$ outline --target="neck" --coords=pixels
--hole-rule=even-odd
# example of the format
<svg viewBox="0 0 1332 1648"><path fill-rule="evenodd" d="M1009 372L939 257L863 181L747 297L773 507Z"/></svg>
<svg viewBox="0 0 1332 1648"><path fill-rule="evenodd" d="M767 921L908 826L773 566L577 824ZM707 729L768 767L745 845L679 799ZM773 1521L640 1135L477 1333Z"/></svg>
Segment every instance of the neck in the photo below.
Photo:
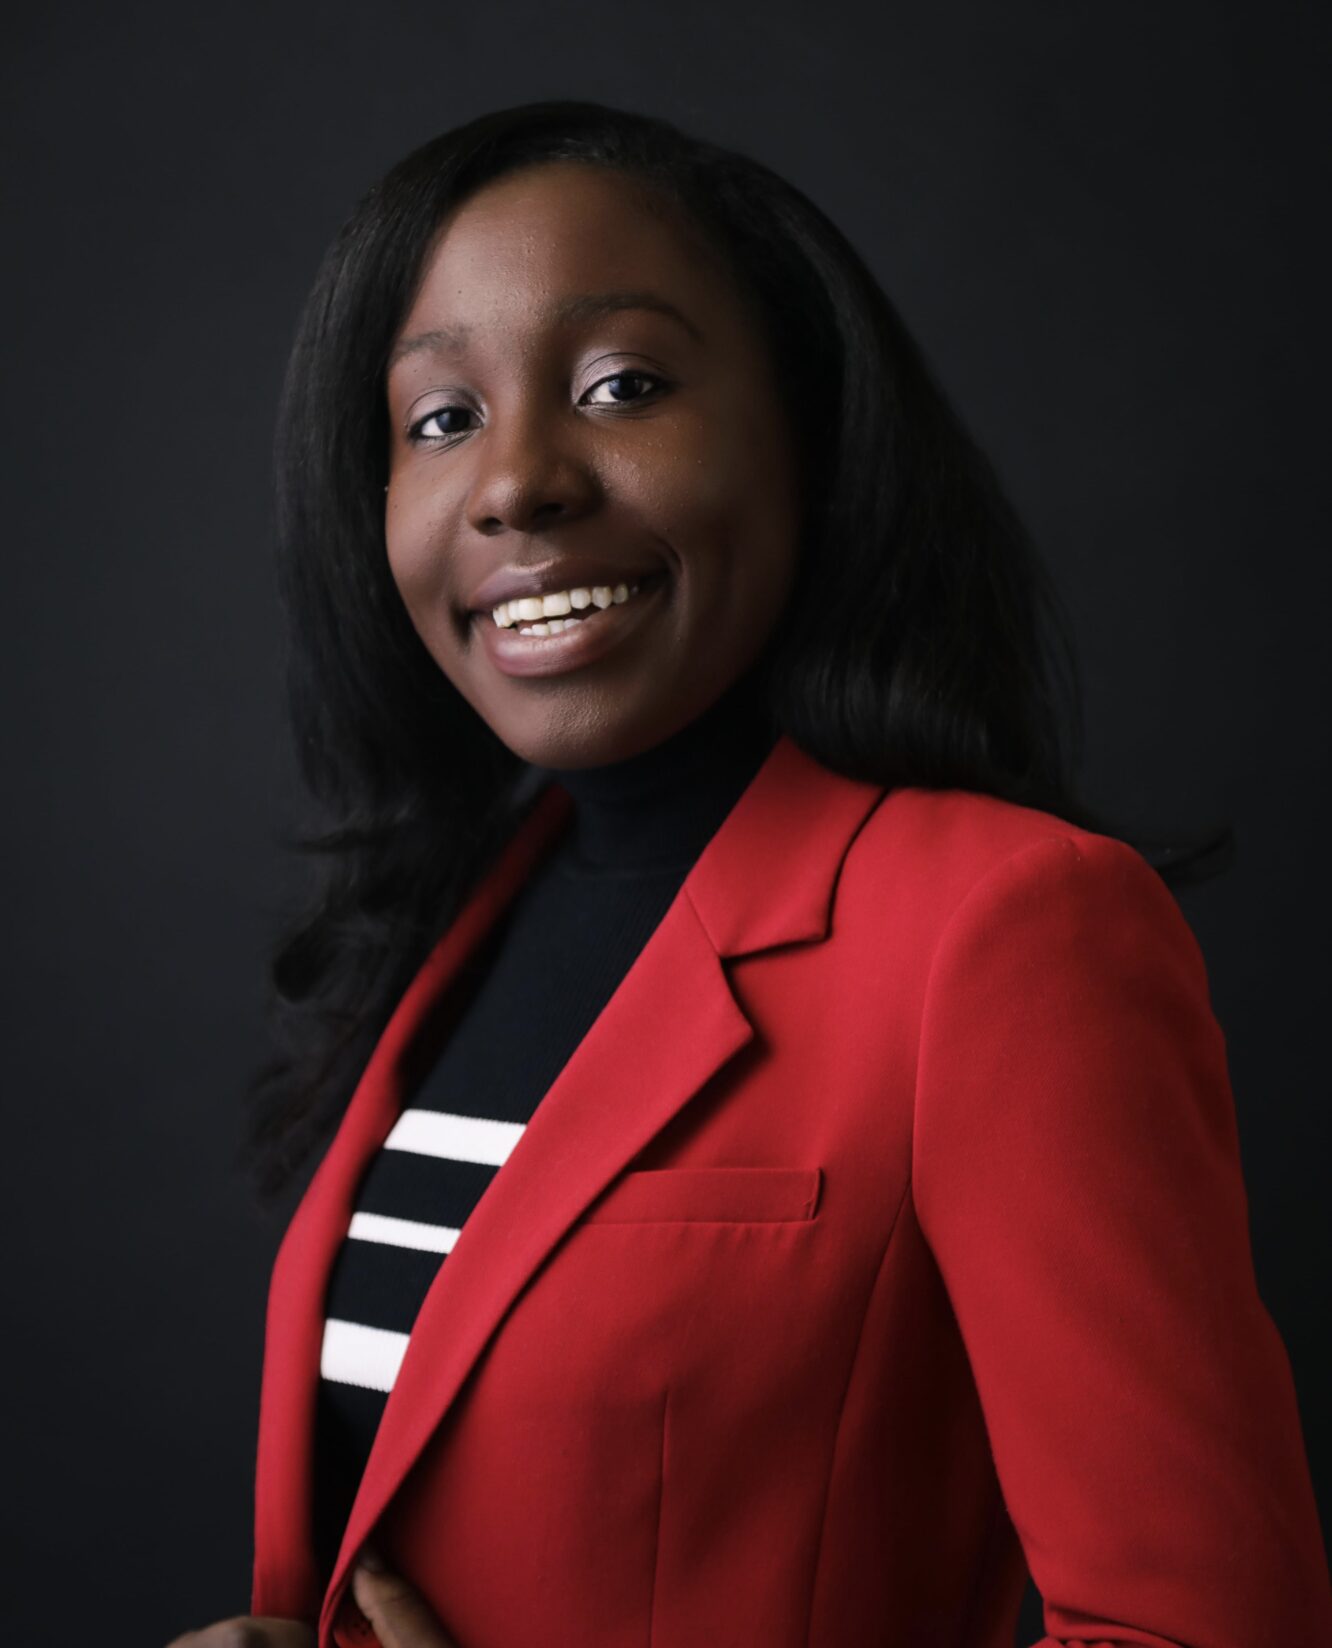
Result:
<svg viewBox="0 0 1332 1648"><path fill-rule="evenodd" d="M777 739L755 674L750 671L690 723L657 745L621 761L583 769L543 769L573 797L575 815L561 855L571 867L588 872L627 872L684 867L693 862L766 758Z"/></svg>

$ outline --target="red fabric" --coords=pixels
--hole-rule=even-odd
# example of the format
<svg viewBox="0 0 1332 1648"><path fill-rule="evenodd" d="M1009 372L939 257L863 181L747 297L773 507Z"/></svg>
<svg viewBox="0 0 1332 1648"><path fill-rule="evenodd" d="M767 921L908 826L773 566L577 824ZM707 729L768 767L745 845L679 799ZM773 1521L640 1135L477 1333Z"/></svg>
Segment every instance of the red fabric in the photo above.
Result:
<svg viewBox="0 0 1332 1648"><path fill-rule="evenodd" d="M1332 1596L1288 1357L1255 1285L1234 1103L1200 949L1169 891L1135 850L1042 813L962 791L884 790L829 773L783 737L690 872L682 890L470 1217L422 1307L331 1577L316 1573L310 1545L310 1464L324 1287L365 1166L407 1098L404 1054L447 1000L450 981L568 819L569 795L550 784L400 1002L284 1239L272 1273L260 1420L253 1611L315 1620L328 1648L358 1547L368 1538L423 1592L461 1648L1010 1648L1028 1565L1045 1602L1045 1648L1071 1643L1303 1648L1332 1643Z"/></svg>

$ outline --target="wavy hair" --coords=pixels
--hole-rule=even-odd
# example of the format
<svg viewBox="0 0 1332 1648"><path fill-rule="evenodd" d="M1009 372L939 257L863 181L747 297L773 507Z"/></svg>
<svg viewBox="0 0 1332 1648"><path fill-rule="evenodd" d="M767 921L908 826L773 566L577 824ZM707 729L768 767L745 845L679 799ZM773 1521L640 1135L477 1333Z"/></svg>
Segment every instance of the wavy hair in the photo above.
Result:
<svg viewBox="0 0 1332 1648"><path fill-rule="evenodd" d="M447 212L489 181L517 168L561 159L616 169L723 263L760 322L804 450L805 512L795 590L764 653L764 691L774 726L830 770L875 783L984 791L1132 842L1169 882L1200 879L1224 867L1234 851L1229 825L1181 842L1135 836L1091 811L1073 789L1083 736L1081 690L1068 622L1047 572L986 459L935 382L921 352L861 256L815 203L756 159L686 134L664 120L587 101L548 100L487 113L418 146L364 195L327 250L299 320L280 397L275 446L277 582L285 619L287 692L302 776L322 819L284 842L316 867L314 898L276 937L270 964L272 1048L248 1086L249 1125L241 1156L263 1201L280 1193L341 1115L372 1047L407 983L530 799L526 764L508 750L440 671L412 627L387 566L383 510L389 446L385 383L388 352L411 304L434 233ZM822 409L812 428L800 409Z"/></svg>

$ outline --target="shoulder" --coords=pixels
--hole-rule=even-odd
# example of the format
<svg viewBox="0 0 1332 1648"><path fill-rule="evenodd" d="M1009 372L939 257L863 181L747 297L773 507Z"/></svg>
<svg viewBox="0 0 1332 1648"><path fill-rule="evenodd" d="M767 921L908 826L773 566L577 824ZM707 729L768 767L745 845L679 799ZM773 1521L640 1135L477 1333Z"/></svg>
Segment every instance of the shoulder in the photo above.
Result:
<svg viewBox="0 0 1332 1648"><path fill-rule="evenodd" d="M860 874L901 881L948 911L994 874L1008 871L1040 874L1042 865L1059 865L1078 858L1130 855L1155 875L1141 855L1124 843L1077 826L1052 813L974 791L906 786L886 790L869 814L847 860Z"/></svg>
<svg viewBox="0 0 1332 1648"><path fill-rule="evenodd" d="M1141 938L1164 939L1179 949L1187 967L1201 965L1196 942L1167 884L1136 848L1117 838L1080 827L1048 812L970 790L906 787L887 790L866 818L845 860L838 898L844 909L874 906L923 955L971 940L983 946L1006 932L1059 945L1078 946L1116 934L1128 948Z"/></svg>

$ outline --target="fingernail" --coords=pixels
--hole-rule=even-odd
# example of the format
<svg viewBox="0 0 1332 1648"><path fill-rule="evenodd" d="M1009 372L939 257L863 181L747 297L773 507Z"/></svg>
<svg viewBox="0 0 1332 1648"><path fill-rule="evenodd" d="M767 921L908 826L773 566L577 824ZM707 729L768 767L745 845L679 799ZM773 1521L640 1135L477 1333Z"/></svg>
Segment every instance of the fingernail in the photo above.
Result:
<svg viewBox="0 0 1332 1648"><path fill-rule="evenodd" d="M381 1573L386 1571L386 1565L379 1552L367 1544L360 1552L358 1558L358 1565L371 1573Z"/></svg>

